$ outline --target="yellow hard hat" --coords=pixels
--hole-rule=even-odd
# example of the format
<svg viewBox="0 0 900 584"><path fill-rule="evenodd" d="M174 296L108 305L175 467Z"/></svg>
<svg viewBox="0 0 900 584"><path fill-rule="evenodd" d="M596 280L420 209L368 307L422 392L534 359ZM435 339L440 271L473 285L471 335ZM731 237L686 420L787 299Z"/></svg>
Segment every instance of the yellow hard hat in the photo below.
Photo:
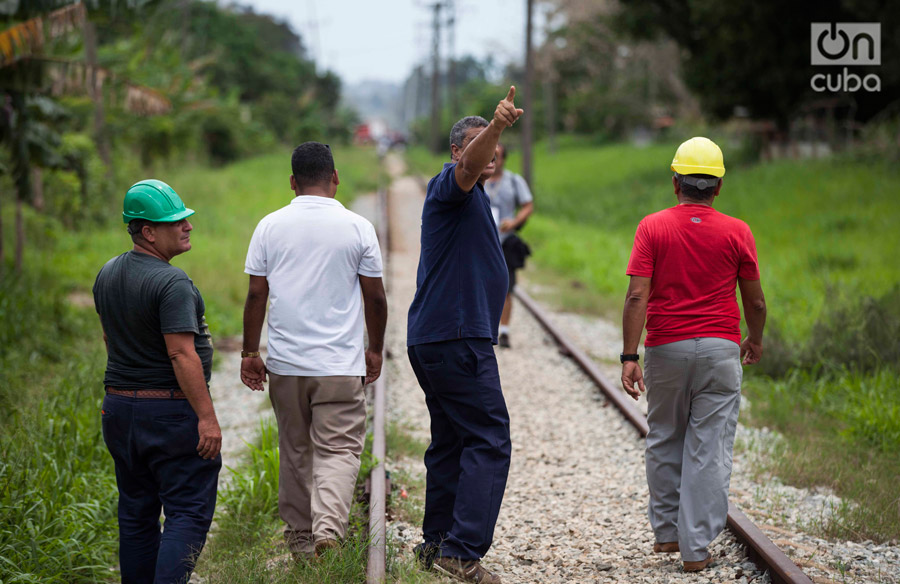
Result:
<svg viewBox="0 0 900 584"><path fill-rule="evenodd" d="M704 137L694 137L680 144L676 152L671 165L673 171L683 175L694 174L706 174L721 178L725 174L725 170L722 151L714 142Z"/></svg>

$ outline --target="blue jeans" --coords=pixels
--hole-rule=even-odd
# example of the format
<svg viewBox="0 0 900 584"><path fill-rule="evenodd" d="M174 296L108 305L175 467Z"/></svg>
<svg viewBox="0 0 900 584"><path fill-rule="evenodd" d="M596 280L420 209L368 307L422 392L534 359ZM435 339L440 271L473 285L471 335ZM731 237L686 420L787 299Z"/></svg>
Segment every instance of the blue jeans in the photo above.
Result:
<svg viewBox="0 0 900 584"><path fill-rule="evenodd" d="M212 520L216 499L218 474L221 467L221 456L208 460L202 459L195 449L199 441L197 416L186 399L138 399L106 394L101 415L104 440L114 461L119 494L118 511L120 545L119 558L123 584L183 584L190 578L197 557L202 549ZM165 529L160 531L160 509L165 511Z"/></svg>
<svg viewBox="0 0 900 584"><path fill-rule="evenodd" d="M410 363L424 392L431 419L431 442L425 454L426 478L426 496L423 530L424 542L439 546L441 555L468 560L481 559L490 547L506 484L510 464L511 450L509 417L501 389L497 363L490 339L460 339L408 347Z"/></svg>

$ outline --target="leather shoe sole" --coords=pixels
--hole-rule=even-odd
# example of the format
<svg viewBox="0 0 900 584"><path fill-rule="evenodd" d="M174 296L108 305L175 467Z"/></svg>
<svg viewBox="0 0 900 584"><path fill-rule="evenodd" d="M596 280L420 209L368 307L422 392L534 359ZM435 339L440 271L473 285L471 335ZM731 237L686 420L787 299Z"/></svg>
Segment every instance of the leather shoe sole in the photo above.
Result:
<svg viewBox="0 0 900 584"><path fill-rule="evenodd" d="M653 553L674 553L680 551L678 542L655 542L653 548Z"/></svg>
<svg viewBox="0 0 900 584"><path fill-rule="evenodd" d="M707 567L712 563L712 558L710 554L704 560L698 561L683 561L683 568L685 572L695 572L703 570Z"/></svg>

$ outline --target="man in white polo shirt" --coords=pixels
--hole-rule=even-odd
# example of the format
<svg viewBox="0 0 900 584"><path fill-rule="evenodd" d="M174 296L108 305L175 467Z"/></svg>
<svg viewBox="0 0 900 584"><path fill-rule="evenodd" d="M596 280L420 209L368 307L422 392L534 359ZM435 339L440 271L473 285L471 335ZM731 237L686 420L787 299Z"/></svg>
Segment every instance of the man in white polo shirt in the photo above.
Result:
<svg viewBox="0 0 900 584"><path fill-rule="evenodd" d="M280 461L279 512L286 525L284 536L295 558L304 559L337 545L346 532L355 482L364 445L366 409L363 387L380 376L387 306L382 280L382 259L373 225L334 199L339 181L329 146L308 141L293 150L290 184L296 195L289 205L262 218L252 237L244 271L251 276L245 307L241 379L252 390L262 390L268 372L271 398L279 430ZM259 341L268 299L268 360L264 364L259 355ZM364 314L369 336L365 353L363 323Z"/></svg>

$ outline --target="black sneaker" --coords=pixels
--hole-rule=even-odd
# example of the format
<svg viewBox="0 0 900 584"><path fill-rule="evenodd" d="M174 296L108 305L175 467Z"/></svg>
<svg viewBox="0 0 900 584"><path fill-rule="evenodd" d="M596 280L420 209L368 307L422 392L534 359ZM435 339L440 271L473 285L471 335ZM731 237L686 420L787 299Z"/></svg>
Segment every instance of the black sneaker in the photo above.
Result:
<svg viewBox="0 0 900 584"><path fill-rule="evenodd" d="M423 542L414 547L413 552L417 562L424 570L431 570L435 559L439 551L439 547L433 543L427 542Z"/></svg>
<svg viewBox="0 0 900 584"><path fill-rule="evenodd" d="M508 333L501 333L498 340L500 348L511 348L511 346Z"/></svg>

